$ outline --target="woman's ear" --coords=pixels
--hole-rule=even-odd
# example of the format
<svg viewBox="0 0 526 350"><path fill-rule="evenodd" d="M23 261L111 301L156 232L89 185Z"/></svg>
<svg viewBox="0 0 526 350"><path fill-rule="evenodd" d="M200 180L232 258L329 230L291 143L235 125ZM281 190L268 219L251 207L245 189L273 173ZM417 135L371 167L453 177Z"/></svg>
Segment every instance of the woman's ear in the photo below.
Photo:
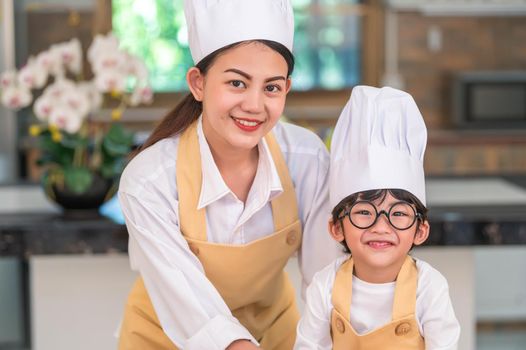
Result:
<svg viewBox="0 0 526 350"><path fill-rule="evenodd" d="M418 225L418 228L415 234L414 241L414 245L420 245L426 241L429 235L430 227L429 222L425 220Z"/></svg>
<svg viewBox="0 0 526 350"><path fill-rule="evenodd" d="M286 92L287 94L290 90L292 86L292 81L290 77L288 79L287 77L286 84Z"/></svg>
<svg viewBox="0 0 526 350"><path fill-rule="evenodd" d="M198 101L202 101L204 93L204 76L201 72L197 67L191 67L187 72L186 77L187 83L190 91L194 97Z"/></svg>
<svg viewBox="0 0 526 350"><path fill-rule="evenodd" d="M335 240L338 242L342 242L345 239L342 226L341 225L341 221L334 222L332 218L331 218L328 223L328 229L330 234L333 238Z"/></svg>

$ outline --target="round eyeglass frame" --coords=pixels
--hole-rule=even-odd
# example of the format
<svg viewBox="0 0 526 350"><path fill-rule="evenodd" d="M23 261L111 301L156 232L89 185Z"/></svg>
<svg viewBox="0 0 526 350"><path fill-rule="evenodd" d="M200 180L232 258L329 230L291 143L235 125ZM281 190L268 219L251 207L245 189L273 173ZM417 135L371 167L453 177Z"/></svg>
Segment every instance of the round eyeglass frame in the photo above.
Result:
<svg viewBox="0 0 526 350"><path fill-rule="evenodd" d="M356 202L348 209L343 212L343 216L342 214L338 219L342 220L347 216L351 224L357 228L362 229L368 229L376 224L380 215L384 214L388 221L391 226L398 230L407 230L413 226L417 220L422 220L423 216L421 213L417 212L415 208L408 202L404 201L400 201L393 203L390 207L388 211L382 210L378 211L375 205L371 202L362 200ZM357 225L352 221L351 216L352 209L357 205L362 203L370 204L374 208L376 216L372 223L370 225L362 227ZM410 225L404 228L400 228L393 224L390 217L391 210L399 204L407 204L412 210L414 214L413 220Z"/></svg>

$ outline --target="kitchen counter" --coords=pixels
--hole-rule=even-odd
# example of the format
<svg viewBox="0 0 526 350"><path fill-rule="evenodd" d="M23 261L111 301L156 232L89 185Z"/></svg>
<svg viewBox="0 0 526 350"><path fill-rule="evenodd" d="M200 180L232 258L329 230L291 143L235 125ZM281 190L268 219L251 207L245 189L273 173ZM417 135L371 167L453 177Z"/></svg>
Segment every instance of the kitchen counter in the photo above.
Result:
<svg viewBox="0 0 526 350"><path fill-rule="evenodd" d="M20 185L18 186L0 186L0 249L0 256L16 256L26 258L32 255L67 254L100 254L127 253L127 232L125 226L116 223L94 211L86 214L64 214L61 209L47 199L39 186L29 185Z"/></svg>
<svg viewBox="0 0 526 350"><path fill-rule="evenodd" d="M24 214L0 214L0 256L17 256L26 258L32 255L67 254L100 254L127 253L128 236L125 226L117 224L106 218L99 215L88 218L71 218L58 214L28 213Z"/></svg>
<svg viewBox="0 0 526 350"><path fill-rule="evenodd" d="M503 178L499 177L466 177L464 178L442 178L428 179L426 191L428 196L429 218L431 226L430 236L425 246L439 245L451 246L460 245L487 245L526 244L526 178L520 177Z"/></svg>
<svg viewBox="0 0 526 350"><path fill-rule="evenodd" d="M426 246L504 245L526 244L526 179L522 178L508 179L496 177L478 178L431 178L427 180L427 193L431 231ZM89 216L76 216L64 215L60 209L46 199L40 187L36 186L0 186L0 256L12 256L27 257L31 255L68 254L106 254L127 252L127 233L124 225L117 224L103 216L96 214Z"/></svg>

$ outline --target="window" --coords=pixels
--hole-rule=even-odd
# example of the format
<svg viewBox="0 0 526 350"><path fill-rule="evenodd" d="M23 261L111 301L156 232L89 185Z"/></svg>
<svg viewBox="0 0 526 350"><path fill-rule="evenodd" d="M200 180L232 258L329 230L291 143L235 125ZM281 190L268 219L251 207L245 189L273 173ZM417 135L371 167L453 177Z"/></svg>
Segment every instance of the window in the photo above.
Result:
<svg viewBox="0 0 526 350"><path fill-rule="evenodd" d="M360 0L292 0L295 13L295 35L294 50L296 65L293 77L295 91L316 90L339 90L349 88L362 81L362 22L363 6ZM120 39L122 44L131 52L145 58L149 69L154 90L161 92L181 91L186 89L185 75L187 70L193 63L188 47L187 33L183 10L183 0L112 0L112 14L113 30Z"/></svg>

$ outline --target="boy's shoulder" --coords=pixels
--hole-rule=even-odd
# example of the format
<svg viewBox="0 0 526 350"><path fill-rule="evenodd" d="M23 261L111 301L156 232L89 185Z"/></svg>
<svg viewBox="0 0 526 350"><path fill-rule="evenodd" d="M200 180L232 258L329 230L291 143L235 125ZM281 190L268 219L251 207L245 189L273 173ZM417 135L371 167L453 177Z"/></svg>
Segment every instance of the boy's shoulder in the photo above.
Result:
<svg viewBox="0 0 526 350"><path fill-rule="evenodd" d="M335 276L340 267L344 263L349 259L350 255L343 255L335 259L319 271L314 275L312 283L315 283L319 285L331 286L334 282Z"/></svg>
<svg viewBox="0 0 526 350"><path fill-rule="evenodd" d="M435 268L430 264L423 260L417 258L413 258L415 259L418 272L418 288L420 291L424 289L437 290L444 288L448 288L447 279Z"/></svg>

